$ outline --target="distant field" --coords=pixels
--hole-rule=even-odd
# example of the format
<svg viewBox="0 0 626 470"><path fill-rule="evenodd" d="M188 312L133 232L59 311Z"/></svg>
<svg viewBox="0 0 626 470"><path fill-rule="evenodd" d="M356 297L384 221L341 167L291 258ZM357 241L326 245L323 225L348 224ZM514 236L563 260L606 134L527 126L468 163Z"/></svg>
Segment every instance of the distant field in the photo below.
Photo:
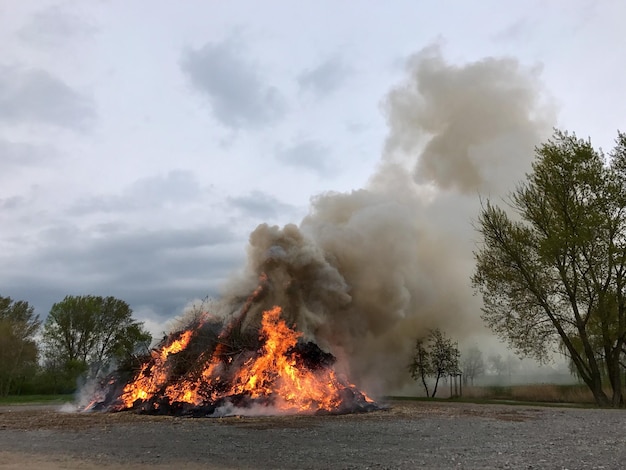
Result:
<svg viewBox="0 0 626 470"><path fill-rule="evenodd" d="M395 395L392 397L401 400L406 399L424 401L452 401L482 404L507 402L513 404L554 404L584 406L595 406L595 400L586 385L574 384L565 385L561 384L530 384L526 385L511 385L467 386L462 388L462 395L451 397L446 386L437 395L435 399L427 398L421 394L413 395L409 394ZM611 392L607 388L606 393L610 396Z"/></svg>
<svg viewBox="0 0 626 470"><path fill-rule="evenodd" d="M541 384L533 384L529 385L495 386L473 386L463 387L461 396L453 399L457 401L480 403L494 401L515 401L523 403L567 403L585 405L591 405L595 403L592 395L586 386L577 384L573 385ZM65 403L74 401L74 394L61 394L59 395L23 395L0 397L0 405L7 404ZM444 400L449 400L448 391L445 387L437 398ZM427 400L427 398L407 396L411 399L417 398Z"/></svg>
<svg viewBox="0 0 626 470"><path fill-rule="evenodd" d="M70 402L74 400L74 394L58 394L56 395L13 395L2 397L0 397L0 404L6 404L4 405L15 404L49 403L59 403Z"/></svg>
<svg viewBox="0 0 626 470"><path fill-rule="evenodd" d="M474 399L508 400L527 402L562 403L591 404L595 403L593 396L588 388L584 385L532 384L530 385L498 386L472 387L467 387L463 389L463 398Z"/></svg>

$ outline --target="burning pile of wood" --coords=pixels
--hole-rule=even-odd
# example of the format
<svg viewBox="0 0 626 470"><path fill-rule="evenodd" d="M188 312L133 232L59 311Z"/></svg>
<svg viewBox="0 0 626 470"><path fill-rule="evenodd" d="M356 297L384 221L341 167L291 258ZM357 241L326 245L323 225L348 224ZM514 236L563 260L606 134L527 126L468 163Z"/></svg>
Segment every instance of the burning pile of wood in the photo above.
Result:
<svg viewBox="0 0 626 470"><path fill-rule="evenodd" d="M219 416L243 414L344 413L364 412L379 409L377 404L334 370L335 357L319 348L315 343L302 341L302 333L290 328L281 316L281 307L274 307L264 312L259 328L242 328L242 321L247 309L227 323L206 315L200 317L187 328L169 335L149 355L142 359L140 367L131 373L119 371L105 378L85 410L117 411L132 410L149 413L194 416Z"/></svg>

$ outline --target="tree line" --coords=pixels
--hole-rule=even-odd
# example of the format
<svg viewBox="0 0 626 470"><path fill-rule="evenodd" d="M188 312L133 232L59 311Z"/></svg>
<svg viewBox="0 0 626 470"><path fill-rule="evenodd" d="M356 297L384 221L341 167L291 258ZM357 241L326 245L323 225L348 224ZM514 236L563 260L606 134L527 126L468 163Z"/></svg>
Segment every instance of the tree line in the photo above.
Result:
<svg viewBox="0 0 626 470"><path fill-rule="evenodd" d="M90 376L94 377L108 370L111 366L132 367L138 356L148 352L152 338L141 322L136 321L132 316L132 309L125 301L112 297L84 295L80 296L66 296L61 302L54 303L44 323L35 312L34 308L26 301L0 296L0 396L24 393L71 393L76 389L79 378Z"/></svg>

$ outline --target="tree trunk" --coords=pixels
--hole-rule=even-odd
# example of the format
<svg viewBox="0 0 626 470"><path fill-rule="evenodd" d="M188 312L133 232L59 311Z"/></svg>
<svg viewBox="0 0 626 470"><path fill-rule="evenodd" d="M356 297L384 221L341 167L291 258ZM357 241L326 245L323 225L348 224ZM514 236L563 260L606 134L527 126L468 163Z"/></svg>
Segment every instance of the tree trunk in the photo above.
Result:
<svg viewBox="0 0 626 470"><path fill-rule="evenodd" d="M609 407L611 403L608 397L604 391L602 385L602 381L599 373L594 375L591 379L591 381L587 384L591 391L593 395L597 405L601 407Z"/></svg>
<svg viewBox="0 0 626 470"><path fill-rule="evenodd" d="M579 327L579 333L585 355L581 356L572 343L569 337L557 322L553 322L560 336L563 341L580 377L588 387L593 394L596 404L601 407L610 407L610 402L608 397L605 393L602 386L602 376L601 372L585 331Z"/></svg>
<svg viewBox="0 0 626 470"><path fill-rule="evenodd" d="M8 376L5 381L0 381L0 396L4 397L8 395L10 388L10 384L11 380Z"/></svg>
<svg viewBox="0 0 626 470"><path fill-rule="evenodd" d="M607 355L606 362L607 372L612 390L612 395L611 404L614 408L618 408L624 406L622 391L622 387L621 366L619 361L621 350L621 345L619 348L615 348Z"/></svg>
<svg viewBox="0 0 626 470"><path fill-rule="evenodd" d="M423 371L422 371L421 375L422 381L426 394L427 397L430 397L428 388L426 380L426 377Z"/></svg>
<svg viewBox="0 0 626 470"><path fill-rule="evenodd" d="M434 398L436 394L439 380L440 380L441 374L439 373L437 373L436 380L432 395L430 396Z"/></svg>

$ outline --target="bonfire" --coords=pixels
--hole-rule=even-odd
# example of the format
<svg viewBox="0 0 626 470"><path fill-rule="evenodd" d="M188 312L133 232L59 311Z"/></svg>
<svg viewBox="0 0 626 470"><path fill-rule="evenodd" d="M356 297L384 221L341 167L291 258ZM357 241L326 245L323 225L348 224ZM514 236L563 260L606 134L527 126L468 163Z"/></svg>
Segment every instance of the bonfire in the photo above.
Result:
<svg viewBox="0 0 626 470"><path fill-rule="evenodd" d="M243 327L250 306L262 291L261 286L250 297L239 313L227 321L204 314L195 319L189 326L168 336L142 360L138 369L130 372L117 371L104 379L84 411L115 411L132 410L148 413L203 417L237 415L305 414L324 413L338 414L371 411L380 408L374 401L334 370L335 357L319 348L314 342L302 340L303 334L284 320L281 307L276 306L263 312L259 327Z"/></svg>

